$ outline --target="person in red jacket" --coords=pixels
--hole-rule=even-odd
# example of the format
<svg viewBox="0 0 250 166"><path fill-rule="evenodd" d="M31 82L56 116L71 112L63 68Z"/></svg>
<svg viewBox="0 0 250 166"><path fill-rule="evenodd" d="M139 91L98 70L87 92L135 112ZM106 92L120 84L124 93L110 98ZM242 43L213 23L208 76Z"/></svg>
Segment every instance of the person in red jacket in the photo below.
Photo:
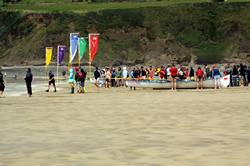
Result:
<svg viewBox="0 0 250 166"><path fill-rule="evenodd" d="M161 80L166 78L166 75L164 66L162 66L160 71L159 74L159 79Z"/></svg>
<svg viewBox="0 0 250 166"><path fill-rule="evenodd" d="M197 89L203 89L203 83L204 73L202 69L200 68L202 67L198 67L198 70L196 72L196 77L197 85Z"/></svg>
<svg viewBox="0 0 250 166"><path fill-rule="evenodd" d="M174 63L170 69L171 78L172 86L172 90L176 90L176 79L178 71L179 70L175 67Z"/></svg>

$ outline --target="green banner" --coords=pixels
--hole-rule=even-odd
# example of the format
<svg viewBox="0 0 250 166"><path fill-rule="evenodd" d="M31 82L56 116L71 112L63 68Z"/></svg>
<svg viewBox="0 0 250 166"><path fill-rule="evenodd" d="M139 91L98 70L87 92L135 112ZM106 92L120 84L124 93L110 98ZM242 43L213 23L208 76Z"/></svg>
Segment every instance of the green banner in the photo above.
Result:
<svg viewBox="0 0 250 166"><path fill-rule="evenodd" d="M86 50L87 45L87 41L82 37L80 38L79 39L79 55L80 61L82 59Z"/></svg>

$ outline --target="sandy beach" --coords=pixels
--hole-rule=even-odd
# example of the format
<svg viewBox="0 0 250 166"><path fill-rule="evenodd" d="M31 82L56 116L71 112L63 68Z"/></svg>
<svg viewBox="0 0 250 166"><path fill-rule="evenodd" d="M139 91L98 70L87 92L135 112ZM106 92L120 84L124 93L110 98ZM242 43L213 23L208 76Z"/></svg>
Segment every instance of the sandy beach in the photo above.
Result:
<svg viewBox="0 0 250 166"><path fill-rule="evenodd" d="M205 90L201 91L191 90L179 90L175 93L169 90L148 90L140 89L136 91L130 91L125 88L115 89L97 89L93 87L88 87L88 94L68 94L68 89L62 89L56 93L37 92L30 99L25 95L18 97L10 97L0 98L0 166L71 166L164 166L168 165L175 166L209 166L213 165L224 166L250 166L250 97L249 88L232 88L220 90Z"/></svg>

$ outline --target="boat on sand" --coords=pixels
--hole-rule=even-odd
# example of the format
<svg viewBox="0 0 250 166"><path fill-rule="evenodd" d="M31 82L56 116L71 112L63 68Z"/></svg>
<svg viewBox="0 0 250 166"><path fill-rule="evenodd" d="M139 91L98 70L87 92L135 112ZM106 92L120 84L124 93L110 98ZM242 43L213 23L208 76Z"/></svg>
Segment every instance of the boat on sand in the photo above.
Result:
<svg viewBox="0 0 250 166"><path fill-rule="evenodd" d="M127 79L126 84L129 87L144 88L163 89L170 89L172 88L171 81L167 80L128 80ZM193 89L197 88L197 82L193 81L186 80L180 81L182 80L177 80L177 88L180 89ZM228 87L230 82L230 76L228 75L223 77L222 77L220 81L221 81L221 86L224 87ZM203 87L206 88L214 88L214 81L215 80L209 79L203 81Z"/></svg>

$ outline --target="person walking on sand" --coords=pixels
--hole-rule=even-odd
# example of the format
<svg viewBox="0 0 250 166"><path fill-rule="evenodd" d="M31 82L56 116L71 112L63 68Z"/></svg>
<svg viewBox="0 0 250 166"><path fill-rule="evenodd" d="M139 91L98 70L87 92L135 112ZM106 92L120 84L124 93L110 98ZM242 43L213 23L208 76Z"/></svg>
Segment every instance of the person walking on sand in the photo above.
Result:
<svg viewBox="0 0 250 166"><path fill-rule="evenodd" d="M54 75L52 71L49 71L49 76L48 89L47 88L46 92L49 92L51 85L52 84L54 88L54 92L56 92L56 88Z"/></svg>
<svg viewBox="0 0 250 166"><path fill-rule="evenodd" d="M202 69L200 68L202 67L198 67L197 71L196 72L196 77L197 85L197 89L203 89L203 83L204 73Z"/></svg>
<svg viewBox="0 0 250 166"><path fill-rule="evenodd" d="M171 77L172 86L172 90L176 90L176 79L178 71L179 70L175 67L174 63L170 69Z"/></svg>
<svg viewBox="0 0 250 166"><path fill-rule="evenodd" d="M221 78L221 74L218 67L215 65L214 66L212 72L212 77L214 80L215 85L214 89L218 89L216 88L220 89L221 85L220 78Z"/></svg>
<svg viewBox="0 0 250 166"><path fill-rule="evenodd" d="M24 78L26 83L27 91L29 97L33 96L32 95L32 86L33 76L30 68L27 69L26 77Z"/></svg>
<svg viewBox="0 0 250 166"><path fill-rule="evenodd" d="M0 70L0 97L2 97L5 87L4 78L4 76Z"/></svg>

